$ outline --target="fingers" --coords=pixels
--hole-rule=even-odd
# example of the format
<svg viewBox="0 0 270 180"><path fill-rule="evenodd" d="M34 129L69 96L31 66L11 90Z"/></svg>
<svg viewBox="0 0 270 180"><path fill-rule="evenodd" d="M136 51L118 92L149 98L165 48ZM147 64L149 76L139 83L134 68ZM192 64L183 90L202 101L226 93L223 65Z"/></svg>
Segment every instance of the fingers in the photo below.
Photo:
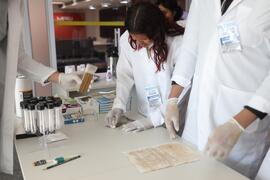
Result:
<svg viewBox="0 0 270 180"><path fill-rule="evenodd" d="M217 149L216 146L216 145L209 143L209 140L204 151L205 154L209 157L215 157L216 155L217 150L215 149Z"/></svg>
<svg viewBox="0 0 270 180"><path fill-rule="evenodd" d="M166 109L166 116L165 114L166 119L165 121L167 129L168 129L169 134L172 139L176 138L177 136L176 132L179 131L180 127L179 110L177 106L177 103L178 99L176 98L171 98L173 99L169 99L168 102Z"/></svg>
<svg viewBox="0 0 270 180"><path fill-rule="evenodd" d="M78 84L81 84L82 82L81 78L79 76L74 74L75 75L72 75L73 80Z"/></svg>
<svg viewBox="0 0 270 180"><path fill-rule="evenodd" d="M114 124L115 121L115 118L113 114L111 113L113 112L109 112L105 118L106 123L106 127L113 128L115 128L115 124L114 126L115 122Z"/></svg>
<svg viewBox="0 0 270 180"><path fill-rule="evenodd" d="M105 119L106 123L105 121L107 127L112 128L116 128L117 124L118 124L123 112L123 111L118 109L114 109L112 110L106 115Z"/></svg>
<svg viewBox="0 0 270 180"><path fill-rule="evenodd" d="M210 139L209 139L207 144L204 150L204 153L209 157L211 157L217 160L223 161L224 160L227 158L228 154L227 149L222 146L214 142Z"/></svg>
<svg viewBox="0 0 270 180"><path fill-rule="evenodd" d="M117 118L114 116L108 116L106 119L106 123L107 121L106 125L107 127L112 128L116 128L117 122Z"/></svg>
<svg viewBox="0 0 270 180"><path fill-rule="evenodd" d="M225 160L227 156L226 157L226 152L224 151L218 151L216 154L216 158L215 156L216 159L221 161Z"/></svg>
<svg viewBox="0 0 270 180"><path fill-rule="evenodd" d="M125 132L132 132L136 130L136 127L124 127L121 129Z"/></svg>
<svg viewBox="0 0 270 180"><path fill-rule="evenodd" d="M122 130L125 132L129 132L134 131L138 128L131 122L132 123L129 123L125 125L124 124Z"/></svg>
<svg viewBox="0 0 270 180"><path fill-rule="evenodd" d="M84 71L77 71L73 73L76 74L80 77L83 77Z"/></svg>
<svg viewBox="0 0 270 180"><path fill-rule="evenodd" d="M176 117L172 118L173 125L175 130L178 132L180 128L180 121L179 117Z"/></svg>
<svg viewBox="0 0 270 180"><path fill-rule="evenodd" d="M116 128L117 125L120 119L121 115L121 114L118 113L114 115L111 122L111 128Z"/></svg>
<svg viewBox="0 0 270 180"><path fill-rule="evenodd" d="M63 77L64 73L59 73L58 82L60 84L62 84L63 80Z"/></svg>
<svg viewBox="0 0 270 180"><path fill-rule="evenodd" d="M106 115L105 120L105 126L111 128L111 122L112 118L110 114L110 112Z"/></svg>
<svg viewBox="0 0 270 180"><path fill-rule="evenodd" d="M133 131L131 131L135 133L143 131L143 129L137 129Z"/></svg>
<svg viewBox="0 0 270 180"><path fill-rule="evenodd" d="M175 139L177 136L177 135L174 128L173 123L172 121L165 121L166 127L168 132L171 139Z"/></svg>
<svg viewBox="0 0 270 180"><path fill-rule="evenodd" d="M115 116L114 115L111 119L110 124L110 128L114 128L112 129L116 128L117 121Z"/></svg>

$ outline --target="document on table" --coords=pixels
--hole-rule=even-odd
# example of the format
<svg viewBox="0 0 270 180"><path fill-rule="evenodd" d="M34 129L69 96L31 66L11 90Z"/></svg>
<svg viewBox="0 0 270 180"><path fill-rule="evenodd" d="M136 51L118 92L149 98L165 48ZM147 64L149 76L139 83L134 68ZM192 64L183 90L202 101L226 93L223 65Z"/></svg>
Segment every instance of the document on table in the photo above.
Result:
<svg viewBox="0 0 270 180"><path fill-rule="evenodd" d="M138 170L142 173L150 172L153 171L165 168L172 167L183 164L192 162L197 161L201 158L200 157L199 153L193 150L186 145L182 143L168 143L170 144L166 144L154 147L146 148L141 149L128 152L127 156L131 163L135 165Z"/></svg>
<svg viewBox="0 0 270 180"><path fill-rule="evenodd" d="M51 143L61 141L69 138L64 134L65 133L59 132L54 134L50 134L46 137L47 139L47 143Z"/></svg>

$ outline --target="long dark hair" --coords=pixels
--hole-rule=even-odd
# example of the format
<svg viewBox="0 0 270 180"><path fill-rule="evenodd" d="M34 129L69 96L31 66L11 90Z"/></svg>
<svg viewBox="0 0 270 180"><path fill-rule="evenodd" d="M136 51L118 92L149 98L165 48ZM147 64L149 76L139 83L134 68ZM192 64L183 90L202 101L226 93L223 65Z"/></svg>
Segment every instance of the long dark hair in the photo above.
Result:
<svg viewBox="0 0 270 180"><path fill-rule="evenodd" d="M183 16L184 10L179 6L178 5L176 0L157 0L156 4L159 6L160 5L171 11L174 15L174 22L172 23L167 21L166 24L167 35L172 36L183 35L185 30L186 29L181 26L180 26L175 22L182 19L180 18Z"/></svg>
<svg viewBox="0 0 270 180"><path fill-rule="evenodd" d="M181 20L181 16L182 17L184 12L182 8L179 6L178 5L176 0L157 0L156 4L159 5L161 5L166 8L173 12L174 16L174 21L176 21Z"/></svg>
<svg viewBox="0 0 270 180"><path fill-rule="evenodd" d="M137 3L129 8L128 10L125 25L126 23L126 28L130 34L145 34L149 39L153 41L153 45L151 48L151 52L153 52L154 56L153 58L157 68L157 71L160 71L162 67L164 70L163 64L166 62L168 54L168 49L167 45L165 41L166 37L165 18L164 16L157 6L149 2L140 2L142 3ZM138 50L139 48L135 40L129 35L129 43L133 49Z"/></svg>

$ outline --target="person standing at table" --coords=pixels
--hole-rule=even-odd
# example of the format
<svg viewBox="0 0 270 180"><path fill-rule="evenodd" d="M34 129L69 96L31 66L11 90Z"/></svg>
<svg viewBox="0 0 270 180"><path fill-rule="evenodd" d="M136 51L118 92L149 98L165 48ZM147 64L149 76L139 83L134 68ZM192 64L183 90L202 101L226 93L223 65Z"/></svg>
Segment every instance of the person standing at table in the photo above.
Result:
<svg viewBox="0 0 270 180"><path fill-rule="evenodd" d="M254 179L265 155L269 148L270 138L269 128L270 122L270 78L270 0L226 0L222 1L204 0L193 0L191 5L182 47L180 55L181 63L177 64L172 79L179 82L173 86L169 97L172 99L178 97L184 87L192 83L192 89L188 106L185 128L182 137L197 146L200 150L204 150L210 156L222 161L227 165L248 177ZM165 115L165 122L168 124L174 124L174 119L178 115L177 104L172 103L167 105L167 112ZM175 133L176 127L168 127L168 132L171 134Z"/></svg>

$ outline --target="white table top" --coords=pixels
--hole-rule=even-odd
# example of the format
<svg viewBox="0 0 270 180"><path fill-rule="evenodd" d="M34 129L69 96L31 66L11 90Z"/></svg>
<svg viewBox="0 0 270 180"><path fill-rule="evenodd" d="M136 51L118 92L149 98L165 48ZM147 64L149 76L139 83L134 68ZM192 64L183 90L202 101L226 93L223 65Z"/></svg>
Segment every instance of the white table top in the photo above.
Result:
<svg viewBox="0 0 270 180"><path fill-rule="evenodd" d="M113 180L162 180L166 179L201 180L243 180L248 179L220 163L208 158L203 157L200 161L175 167L160 170L144 174L139 172L129 161L124 152L140 148L154 146L171 142L165 129L161 127L138 133L125 133L118 129L109 129L105 127L103 122L104 116L101 115L98 120L87 119L85 123L69 125L66 125L61 131L67 135L70 139L59 142L49 144L49 150L46 152L39 143L39 138L32 138L20 140L16 140L16 147L23 175L25 180ZM48 170L42 170L46 165L42 167L34 167L32 163L37 160L44 159L51 159L55 157L75 155L81 153L82 157L78 159Z"/></svg>

